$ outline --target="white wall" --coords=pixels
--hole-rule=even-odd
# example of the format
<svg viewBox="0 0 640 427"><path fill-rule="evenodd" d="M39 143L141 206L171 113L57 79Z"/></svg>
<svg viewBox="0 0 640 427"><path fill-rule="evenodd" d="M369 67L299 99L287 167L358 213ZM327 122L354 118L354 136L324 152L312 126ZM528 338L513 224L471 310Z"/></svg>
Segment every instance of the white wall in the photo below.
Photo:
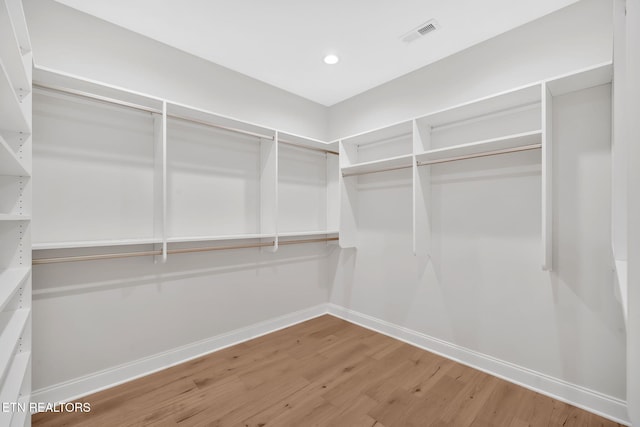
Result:
<svg viewBox="0 0 640 427"><path fill-rule="evenodd" d="M309 137L326 139L327 123L327 111L325 107L231 70L170 47L50 0L25 0L24 5L33 46L35 65L47 67L200 108L239 119Z"/></svg>
<svg viewBox="0 0 640 427"><path fill-rule="evenodd" d="M612 8L610 0L583 0L566 8L501 35L337 104L331 107L329 113L329 138L335 139L409 119L443 108L595 64L612 60Z"/></svg>
<svg viewBox="0 0 640 427"><path fill-rule="evenodd" d="M38 390L110 369L267 320L326 302L328 295L328 281L327 248L321 245L298 245L281 248L276 255L257 249L171 256L167 265L156 265L151 258L117 260L35 266L33 276L35 287L33 306L33 389ZM69 398L67 387L47 397Z"/></svg>

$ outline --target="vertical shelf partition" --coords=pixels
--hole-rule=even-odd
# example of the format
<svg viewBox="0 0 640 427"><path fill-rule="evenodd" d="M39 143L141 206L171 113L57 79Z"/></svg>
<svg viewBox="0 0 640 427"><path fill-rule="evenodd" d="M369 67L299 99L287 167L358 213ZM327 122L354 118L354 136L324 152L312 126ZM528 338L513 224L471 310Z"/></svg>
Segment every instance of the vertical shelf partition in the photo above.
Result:
<svg viewBox="0 0 640 427"><path fill-rule="evenodd" d="M0 237L0 402L28 404L31 391L31 176L31 108L32 104L31 85L31 72L32 54L21 2L17 0L0 0ZM0 426L30 426L28 414L24 412L4 412L0 412Z"/></svg>

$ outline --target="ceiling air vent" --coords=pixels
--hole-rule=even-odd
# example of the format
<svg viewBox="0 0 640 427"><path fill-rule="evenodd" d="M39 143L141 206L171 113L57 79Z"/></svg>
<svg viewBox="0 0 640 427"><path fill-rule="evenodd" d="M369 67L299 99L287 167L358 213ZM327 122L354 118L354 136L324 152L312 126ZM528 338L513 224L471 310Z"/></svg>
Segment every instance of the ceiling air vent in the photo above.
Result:
<svg viewBox="0 0 640 427"><path fill-rule="evenodd" d="M410 43L434 31L439 28L439 24L433 19L424 23L405 34L401 36L401 40L406 43Z"/></svg>

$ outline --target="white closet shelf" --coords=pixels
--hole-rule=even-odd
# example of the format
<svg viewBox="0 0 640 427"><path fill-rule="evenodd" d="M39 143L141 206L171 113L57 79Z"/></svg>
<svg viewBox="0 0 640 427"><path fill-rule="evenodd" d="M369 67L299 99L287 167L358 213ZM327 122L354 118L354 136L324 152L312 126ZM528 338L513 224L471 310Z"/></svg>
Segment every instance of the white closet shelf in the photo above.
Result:
<svg viewBox="0 0 640 427"><path fill-rule="evenodd" d="M19 176L30 176L30 172L25 167L12 149L0 135L0 175Z"/></svg>
<svg viewBox="0 0 640 427"><path fill-rule="evenodd" d="M16 402L21 398L20 393L30 364L31 352L23 352L16 355L5 378L5 380L0 391L0 401L5 402ZM11 412L2 412L0 420L0 425L7 426L12 424L12 417L15 417L15 414Z"/></svg>
<svg viewBox="0 0 640 427"><path fill-rule="evenodd" d="M306 231L288 232L284 232L278 233L278 237L302 237L309 236L326 235L337 234L340 232L337 230L318 230L314 231Z"/></svg>
<svg viewBox="0 0 640 427"><path fill-rule="evenodd" d="M448 108L417 118L418 122L423 122L434 128L438 127L447 126L457 123L522 107L536 104L541 102L541 83L537 83L464 103Z"/></svg>
<svg viewBox="0 0 640 427"><path fill-rule="evenodd" d="M172 243L181 243L207 241L228 241L237 240L254 239L271 238L275 238L275 233L269 234L249 234L227 235L196 236L176 237L171 237L167 239L167 242Z"/></svg>
<svg viewBox="0 0 640 427"><path fill-rule="evenodd" d="M32 415L28 409L29 408L30 396L25 396L18 399L18 403L26 406L27 410L18 412L13 414L11 421L10 427L23 427L26 425L27 417L29 417Z"/></svg>
<svg viewBox="0 0 640 427"><path fill-rule="evenodd" d="M24 54L31 52L31 43L28 31L25 14L22 5L22 1L5 1L13 24L13 28L21 51Z"/></svg>
<svg viewBox="0 0 640 427"><path fill-rule="evenodd" d="M10 268L0 271L0 294L0 311L2 311L7 303L11 300L17 291L25 281L31 269L27 267L18 267L16 268Z"/></svg>
<svg viewBox="0 0 640 427"><path fill-rule="evenodd" d="M553 96L557 96L580 90L605 84L612 82L613 74L613 66L611 62L604 63L575 72L568 75L560 76L546 81L546 84Z"/></svg>
<svg viewBox="0 0 640 427"><path fill-rule="evenodd" d="M158 244L162 243L162 240L157 238L140 238L136 239L126 239L106 240L84 241L54 242L32 243L32 250L62 249L84 248L93 247L123 246L152 244Z"/></svg>
<svg viewBox="0 0 640 427"><path fill-rule="evenodd" d="M28 221L32 218L29 216L21 215L9 214L0 214L0 221Z"/></svg>
<svg viewBox="0 0 640 427"><path fill-rule="evenodd" d="M27 71L27 67L31 67L29 60L23 56L19 40L12 22L10 16L9 6L7 2L0 3L0 56L3 60L4 66L16 93L21 90L23 95L29 94L31 86L29 76Z"/></svg>
<svg viewBox="0 0 640 427"><path fill-rule="evenodd" d="M397 156L384 159L360 163L358 164L342 167L341 170L343 176L359 175L364 174L411 167L413 163L413 154L407 154L405 155Z"/></svg>
<svg viewBox="0 0 640 427"><path fill-rule="evenodd" d="M416 159L419 165L433 161L444 160L451 158L453 160L462 157L478 155L484 153L518 148L541 144L542 133L540 129L536 131L522 133L496 138L430 150L416 155Z"/></svg>
<svg viewBox="0 0 640 427"><path fill-rule="evenodd" d="M278 141L280 144L292 146L305 149L334 154L338 154L337 142L329 143L315 139L300 136L283 132L279 132L278 137Z"/></svg>
<svg viewBox="0 0 640 427"><path fill-rule="evenodd" d="M26 113L16 95L14 88L5 68L4 64L0 58L0 129L4 129L21 132L30 133L30 126L26 117Z"/></svg>
<svg viewBox="0 0 640 427"><path fill-rule="evenodd" d="M5 374L2 370L9 368L10 362L18 345L21 335L25 328L30 313L30 309L18 309L20 310L0 312L0 378L4 378ZM14 400L5 400L3 395L0 401L16 401ZM7 381L4 382L6 386Z"/></svg>

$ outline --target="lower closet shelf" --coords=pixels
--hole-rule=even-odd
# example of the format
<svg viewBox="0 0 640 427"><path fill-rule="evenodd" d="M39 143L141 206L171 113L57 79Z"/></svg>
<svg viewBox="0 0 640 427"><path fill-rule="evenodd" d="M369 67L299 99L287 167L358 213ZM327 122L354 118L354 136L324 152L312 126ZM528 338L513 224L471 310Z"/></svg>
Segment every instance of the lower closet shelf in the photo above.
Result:
<svg viewBox="0 0 640 427"><path fill-rule="evenodd" d="M14 359L9 371L4 380L4 382L0 391L0 401L3 402L16 403L21 399L20 393L26 377L29 366L31 355L30 351L18 354ZM18 412L0 412L0 425L8 426L13 424L13 418L17 416Z"/></svg>
<svg viewBox="0 0 640 427"><path fill-rule="evenodd" d="M251 243L232 244L228 245L184 247L156 249L141 251L67 255L58 257L42 258L34 257L31 264L35 265L82 261L90 261L123 258L158 256L191 253L269 247L276 247L280 245L287 245L328 242L338 240L337 231L314 231L310 232L302 232L288 233L284 237L312 237L308 239L300 239L276 242L276 235L271 234L263 235L208 236L182 239L172 238L167 243L182 243L215 241L219 243L225 241L269 239L269 241L262 241ZM68 247L55 248L51 247L36 246L34 250L73 249ZM321 235L326 237L313 237ZM86 247L97 247L92 245Z"/></svg>
<svg viewBox="0 0 640 427"><path fill-rule="evenodd" d="M20 309L20 310L1 312L0 317L0 367L6 370L9 366L11 359L14 354L26 325L30 313L30 309ZM0 369L0 378L5 377L6 372Z"/></svg>

